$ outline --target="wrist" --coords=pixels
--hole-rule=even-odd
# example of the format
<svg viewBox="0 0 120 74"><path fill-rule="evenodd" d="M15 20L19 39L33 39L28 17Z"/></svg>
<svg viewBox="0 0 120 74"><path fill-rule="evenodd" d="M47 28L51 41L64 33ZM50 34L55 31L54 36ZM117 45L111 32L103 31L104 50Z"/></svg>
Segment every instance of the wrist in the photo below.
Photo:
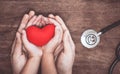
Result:
<svg viewBox="0 0 120 74"><path fill-rule="evenodd" d="M59 69L58 74L72 74L72 69L68 70L60 71Z"/></svg>
<svg viewBox="0 0 120 74"><path fill-rule="evenodd" d="M29 58L37 58L35 59L40 58L41 58L43 54L42 52L38 52L40 53L32 54L29 53Z"/></svg>
<svg viewBox="0 0 120 74"><path fill-rule="evenodd" d="M50 51L53 49L49 49L44 47L42 49L44 54L48 54L52 55L53 53L53 51Z"/></svg>
<svg viewBox="0 0 120 74"><path fill-rule="evenodd" d="M68 71L66 72L60 72L57 74L72 74L72 71Z"/></svg>
<svg viewBox="0 0 120 74"><path fill-rule="evenodd" d="M37 61L41 59L41 56L32 56L28 58L30 59L28 60L35 60L33 61L37 60Z"/></svg>
<svg viewBox="0 0 120 74"><path fill-rule="evenodd" d="M44 52L43 57L53 57L55 56L51 53L45 53Z"/></svg>

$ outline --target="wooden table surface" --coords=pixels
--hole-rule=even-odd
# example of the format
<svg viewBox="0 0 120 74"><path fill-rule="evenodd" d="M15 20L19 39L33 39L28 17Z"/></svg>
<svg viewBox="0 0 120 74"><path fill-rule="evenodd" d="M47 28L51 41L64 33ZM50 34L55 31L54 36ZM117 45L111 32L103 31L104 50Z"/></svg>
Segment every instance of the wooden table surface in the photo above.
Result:
<svg viewBox="0 0 120 74"><path fill-rule="evenodd" d="M20 23L21 19L24 14L29 12L30 10L34 10L38 13L36 14L42 14L45 16L46 16L51 13L56 14L54 15L59 15L62 17L66 24L69 29L75 43L76 47L76 53L75 60L73 68L73 74L106 74L108 73L108 69L110 65L115 58L115 49L117 45L120 41L120 26L117 27L113 29L101 36L101 40L98 46L92 49L88 49L82 46L81 42L80 41L81 34L87 29L91 29L90 28L95 30L98 31L103 28L118 20L120 20L120 0L0 0L0 74L12 74L11 69L10 57L11 45L15 36L16 31ZM117 63L119 64L115 67L114 74L120 74L120 63Z"/></svg>

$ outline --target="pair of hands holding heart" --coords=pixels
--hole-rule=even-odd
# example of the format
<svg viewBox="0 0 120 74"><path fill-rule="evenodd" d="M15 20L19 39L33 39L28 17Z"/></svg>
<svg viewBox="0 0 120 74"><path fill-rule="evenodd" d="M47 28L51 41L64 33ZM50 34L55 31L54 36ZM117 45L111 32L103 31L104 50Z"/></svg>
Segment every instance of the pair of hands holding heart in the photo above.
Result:
<svg viewBox="0 0 120 74"><path fill-rule="evenodd" d="M12 54L11 61L13 69L13 73L16 74L21 74L19 73L28 74L26 73L32 74L36 74L38 71L39 65L41 61L43 55L45 54L49 54L53 55L55 64L56 64L56 69L54 69L58 72L56 73L65 74L69 72L69 74L72 73L72 68L74 60L75 52L75 46L70 34L69 31L65 25L65 24L62 19L58 16L55 16L51 14L47 17L45 17L41 15L36 16L34 11L30 11L29 14L25 14L23 18L16 34L15 40L14 41L12 47L11 56ZM30 62L28 60L33 57L37 58L37 61L35 66L32 66L32 64L33 62L28 63ZM31 68L33 68L31 73L30 73L26 70L31 70ZM39 58L39 62L38 60ZM35 62L34 63L35 65Z"/></svg>

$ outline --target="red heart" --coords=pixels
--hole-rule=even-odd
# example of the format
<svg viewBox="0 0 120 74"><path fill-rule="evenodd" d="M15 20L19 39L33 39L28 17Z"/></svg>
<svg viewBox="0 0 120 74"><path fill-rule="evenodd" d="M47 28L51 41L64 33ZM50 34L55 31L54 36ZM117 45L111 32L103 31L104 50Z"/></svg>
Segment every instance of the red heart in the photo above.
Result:
<svg viewBox="0 0 120 74"><path fill-rule="evenodd" d="M42 46L48 43L53 36L54 36L55 26L54 24L49 24L47 25L42 28L40 28L36 26L31 26L26 29L27 37L30 42L38 46Z"/></svg>

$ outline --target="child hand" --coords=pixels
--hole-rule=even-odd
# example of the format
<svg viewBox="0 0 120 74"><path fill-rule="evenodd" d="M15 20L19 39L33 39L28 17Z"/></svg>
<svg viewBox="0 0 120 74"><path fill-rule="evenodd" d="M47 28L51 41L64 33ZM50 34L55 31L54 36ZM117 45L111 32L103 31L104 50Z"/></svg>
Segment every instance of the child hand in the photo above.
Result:
<svg viewBox="0 0 120 74"><path fill-rule="evenodd" d="M59 24L59 23L54 20L50 18L43 17L44 21L47 23L51 23L55 25L55 34L53 38L45 45L41 48L43 48L43 52L49 54L53 54L57 46L61 43L62 39L63 32L62 28Z"/></svg>
<svg viewBox="0 0 120 74"><path fill-rule="evenodd" d="M42 70L42 74L57 74L57 73L55 65L54 55L53 54L57 46L61 43L62 39L62 36L63 32L61 27L58 22L57 22L54 20L50 18L42 17L41 25L39 26L45 26L43 25L50 24L51 23L55 25L55 35L54 36L46 45L42 46L43 53L42 62L42 69L41 67Z"/></svg>
<svg viewBox="0 0 120 74"><path fill-rule="evenodd" d="M57 69L59 74L72 74L72 67L74 62L75 52L75 46L73 41L70 35L69 31L65 25L65 24L61 18L58 16L50 15L48 16L54 19L58 22L59 22L64 32L63 37L63 43L59 45L57 50L59 50L55 52L57 53L53 53L56 55L54 56L58 56L57 59L56 63L57 65ZM60 50L63 49L62 51Z"/></svg>
<svg viewBox="0 0 120 74"><path fill-rule="evenodd" d="M42 48L33 44L32 43L28 41L27 37L26 32L25 30L22 30L22 39L23 45L25 49L28 54L28 59L24 67L21 72L21 74L37 74L41 60L42 56ZM30 26L35 25L39 25L39 23L37 22L35 22L41 20L41 15L37 16L34 16L30 19L25 28L25 29Z"/></svg>
<svg viewBox="0 0 120 74"><path fill-rule="evenodd" d="M29 58L34 57L41 57L42 55L42 48L35 45L28 41L27 37L26 32L25 30L22 30L22 38L23 46L24 46L26 51L28 52ZM29 22L27 24L25 28L25 29L30 26L35 25L37 25L37 22L35 22L41 19L41 15L40 14L37 18L37 16L33 16Z"/></svg>

